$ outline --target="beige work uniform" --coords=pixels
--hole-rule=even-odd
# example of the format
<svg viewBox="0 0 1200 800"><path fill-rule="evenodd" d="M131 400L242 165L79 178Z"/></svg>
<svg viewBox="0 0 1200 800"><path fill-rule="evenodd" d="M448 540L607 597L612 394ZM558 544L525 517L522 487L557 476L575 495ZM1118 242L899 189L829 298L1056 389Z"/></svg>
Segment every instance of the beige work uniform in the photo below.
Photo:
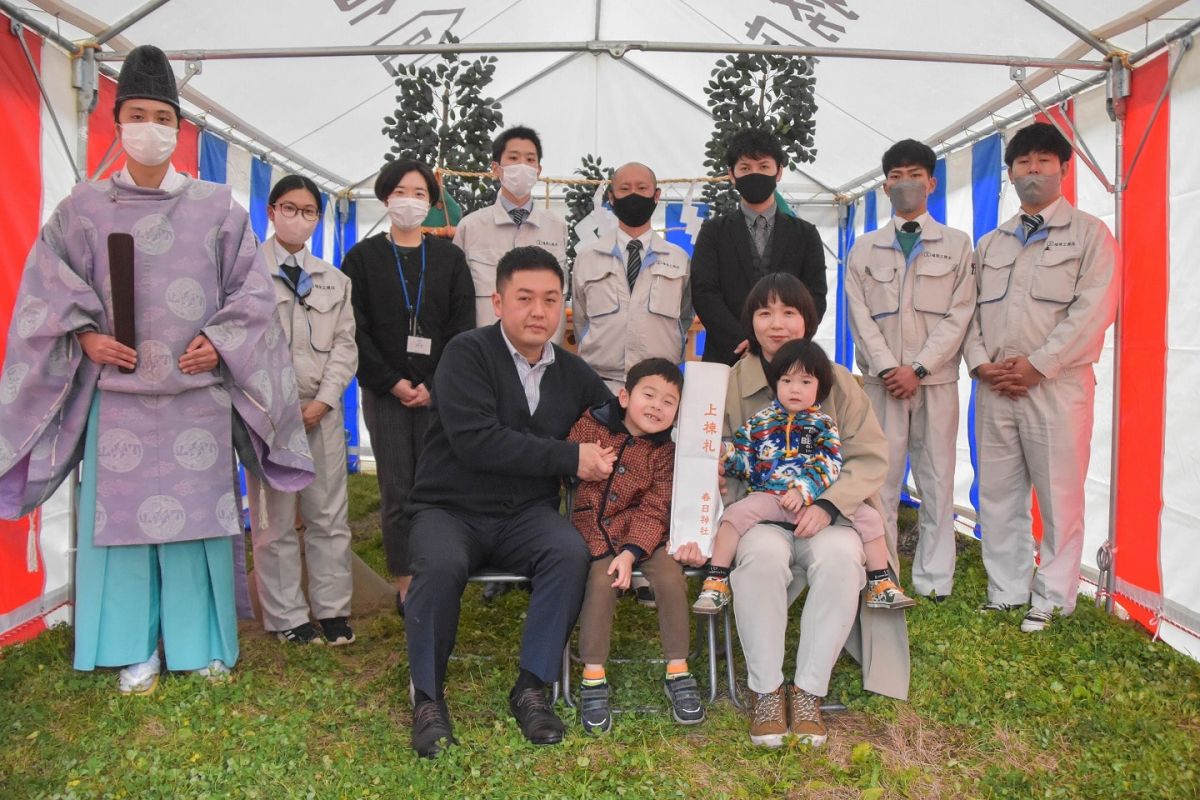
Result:
<svg viewBox="0 0 1200 800"><path fill-rule="evenodd" d="M962 342L975 307L976 287L972 266L970 239L965 233L942 225L925 214L920 218L921 234L906 260L892 224L859 237L847 260L846 288L857 363L864 377L864 387L888 441L888 477L880 491L887 537L894 551L897 541L897 509L908 460L920 499L918 543L912 566L913 588L918 595L948 595L952 592L955 561L954 504L953 499L959 407L958 381ZM901 400L890 395L879 373L918 362L929 371L912 397Z"/></svg>
<svg viewBox="0 0 1200 800"><path fill-rule="evenodd" d="M567 224L560 216L535 204L529 215L520 226L515 225L499 198L493 205L477 210L466 216L458 224L453 241L465 253L471 272L476 294L476 327L492 325L497 319L493 309L492 296L496 289L496 268L501 257L515 247L535 245L553 254L566 275ZM561 345L565 334L565 303L563 313L552 341Z"/></svg>
<svg viewBox="0 0 1200 800"><path fill-rule="evenodd" d="M841 433L843 467L838 479L820 496L838 508L839 516L833 523L810 538L796 538L789 530L768 524L755 525L740 539L731 580L735 618L748 672L747 686L756 693L772 692L782 684L789 607L807 586L809 590L800 617L794 683L809 693L825 697L833 666L844 647L862 665L863 687L869 691L906 700L910 681L910 659L905 614L866 607L861 591L866 582L862 540L849 521L866 506L879 512L877 490L887 473L886 442L867 399L854 377L840 365L834 365L834 386L822 406ZM731 437L734 429L770 402L771 397L760 359L750 356L739 361L731 370L725 406L724 437ZM726 503L740 497L738 481L727 481ZM893 550L889 558L895 568L899 563Z"/></svg>
<svg viewBox="0 0 1200 800"><path fill-rule="evenodd" d="M280 273L283 256L272 238L259 250L271 268L277 301L276 311L290 346L295 377L295 390L302 406L313 399L325 403L331 409L307 435L316 473L311 484L297 493L279 492L247 473L256 582L266 630L286 631L309 621L309 608L316 620L349 616L352 591L345 438L342 395L356 371L358 362L350 280L334 267L303 250L297 260L312 280L312 288L302 304ZM304 524L304 553L308 575L308 603L302 589L300 543L296 528L297 508Z"/></svg>
<svg viewBox="0 0 1200 800"><path fill-rule="evenodd" d="M1019 214L980 241L975 255L979 299L963 350L971 374L981 365L1023 355L1046 379L1028 390L1028 396L1011 401L981 383L977 391L976 428L978 452L980 521L989 600L1071 613L1076 605L1084 530L1084 488L1092 433L1095 380L1092 367L1101 354L1106 330L1114 318L1121 281L1117 245L1104 223L1061 200L1044 212L1045 224L1026 244ZM1042 516L1043 536L1036 575L1031 526L1031 484L1037 492Z"/></svg>
<svg viewBox="0 0 1200 800"><path fill-rule="evenodd" d="M628 371L641 360L659 356L675 363L683 361L687 332L694 316L691 301L688 255L679 247L667 242L657 233L651 233L638 276L631 292L626 272L627 252L619 241L615 230L583 248L577 255L572 278L573 321L578 353L605 381L614 394L623 387Z"/></svg>

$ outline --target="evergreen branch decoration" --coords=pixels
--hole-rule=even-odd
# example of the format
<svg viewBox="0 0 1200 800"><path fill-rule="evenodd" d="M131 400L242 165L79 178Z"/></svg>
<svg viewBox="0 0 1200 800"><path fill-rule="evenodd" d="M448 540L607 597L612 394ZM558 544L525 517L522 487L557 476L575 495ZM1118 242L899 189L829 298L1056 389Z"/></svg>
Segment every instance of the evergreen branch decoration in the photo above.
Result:
<svg viewBox="0 0 1200 800"><path fill-rule="evenodd" d="M812 162L816 155L814 140L816 106L815 99L815 79L812 59L763 54L737 54L726 56L716 62L704 91L714 123L713 133L706 147L704 164L712 176L723 176L729 171L724 161L726 141L735 133L746 128L759 128L775 133L792 164ZM714 213L725 213L736 207L738 197L731 184L707 183L702 192L703 199L714 206Z"/></svg>
<svg viewBox="0 0 1200 800"><path fill-rule="evenodd" d="M567 251L567 260L569 265L573 266L576 254L575 248L579 240L575 226L593 210L593 198L598 187L593 184L568 184L564 194L564 200L568 210L567 217L569 235ZM581 158L581 165L574 170L574 174L590 180L610 180L615 168L602 166L602 157L587 154Z"/></svg>
<svg viewBox="0 0 1200 800"><path fill-rule="evenodd" d="M453 170L483 172L490 170L493 134L503 125L502 104L484 92L493 79L497 58L487 55L472 61L460 60L457 54L447 53L429 65L397 64L395 82L397 89L395 113L384 117L384 132L392 141L384 160L414 159L430 165ZM445 176L444 186L462 206L464 214L494 202L497 190L493 180ZM457 38L447 33L445 41L457 43Z"/></svg>

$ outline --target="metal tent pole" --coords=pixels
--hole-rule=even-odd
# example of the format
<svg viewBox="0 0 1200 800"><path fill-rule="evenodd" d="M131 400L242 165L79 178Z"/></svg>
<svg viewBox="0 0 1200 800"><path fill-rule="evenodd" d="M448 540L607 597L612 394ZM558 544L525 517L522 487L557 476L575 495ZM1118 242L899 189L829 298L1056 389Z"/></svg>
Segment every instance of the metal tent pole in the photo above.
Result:
<svg viewBox="0 0 1200 800"><path fill-rule="evenodd" d="M1049 17L1103 55L1107 56L1114 50L1109 43L1095 35L1085 27L1053 6L1045 0L1027 0L1025 1Z"/></svg>
<svg viewBox="0 0 1200 800"><path fill-rule="evenodd" d="M170 0L151 0L147 3L131 12L96 35L94 41L97 46L104 44L168 2Z"/></svg>
<svg viewBox="0 0 1200 800"><path fill-rule="evenodd" d="M1113 187L1115 237L1119 247L1124 246L1124 226L1123 199L1126 186L1126 172L1124 164L1124 132L1126 116L1126 99L1130 91L1130 69L1123 59L1114 57L1111 62L1107 86L1109 116L1114 120L1114 139L1115 161ZM1116 525L1118 506L1117 478L1120 449L1119 436L1122 404L1119 391L1114 391L1112 408L1109 495L1109 526L1107 539L1097 554L1097 565L1104 571L1105 577L1103 590L1105 609L1110 615L1114 610L1115 572L1117 550ZM1113 386L1119 387L1122 373L1121 344L1124 310L1123 297L1119 297L1114 325Z"/></svg>
<svg viewBox="0 0 1200 800"><path fill-rule="evenodd" d="M804 58L837 58L1008 66L1013 67L1044 67L1056 69L1107 70L1106 61L1035 57L1012 55L854 48L817 47L727 43L613 40L517 43L505 42L483 43L446 43L410 45L384 45L272 48L201 49L166 51L169 59L186 61L238 59L315 58L441 54L564 52L606 52L614 58L621 58L629 51L679 53L720 53L771 54ZM122 61L125 53L102 53L97 58L103 61Z"/></svg>

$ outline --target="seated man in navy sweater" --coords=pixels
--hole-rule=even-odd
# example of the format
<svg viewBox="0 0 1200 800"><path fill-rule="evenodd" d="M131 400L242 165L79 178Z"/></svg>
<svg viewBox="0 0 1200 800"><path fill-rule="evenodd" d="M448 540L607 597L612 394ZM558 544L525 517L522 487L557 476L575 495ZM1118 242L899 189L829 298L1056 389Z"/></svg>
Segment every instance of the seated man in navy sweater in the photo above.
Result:
<svg viewBox="0 0 1200 800"><path fill-rule="evenodd" d="M447 664L455 643L462 594L469 575L486 566L531 577L532 593L521 648L518 676L508 703L526 738L535 745L560 743L565 728L547 701L545 686L559 674L562 652L580 610L589 564L588 550L570 522L559 514L560 477L571 474L590 482L609 476L616 454L598 444L564 442L574 422L589 407L612 398L603 381L582 359L550 343L562 314L564 274L554 256L539 247L517 247L499 259L492 303L499 322L455 337L445 348L434 378L433 402L437 412L421 455L407 509L411 515L410 556L413 578L405 603L408 650L414 699L412 746L422 757L433 757L454 738L443 693Z"/></svg>

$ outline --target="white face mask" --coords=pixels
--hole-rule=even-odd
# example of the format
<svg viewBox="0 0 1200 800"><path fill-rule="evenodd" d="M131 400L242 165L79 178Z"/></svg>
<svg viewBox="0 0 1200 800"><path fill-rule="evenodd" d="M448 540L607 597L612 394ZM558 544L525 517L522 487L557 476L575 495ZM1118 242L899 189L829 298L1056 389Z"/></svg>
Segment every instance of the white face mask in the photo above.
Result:
<svg viewBox="0 0 1200 800"><path fill-rule="evenodd" d="M139 164L151 167L161 165L170 159L176 147L178 132L176 128L148 122L138 123L121 123L121 138L122 146L128 157Z"/></svg>
<svg viewBox="0 0 1200 800"><path fill-rule="evenodd" d="M501 186L515 197L520 198L527 197L538 180L538 169L528 164L510 164L501 168Z"/></svg>
<svg viewBox="0 0 1200 800"><path fill-rule="evenodd" d="M425 200L415 198L399 197L392 197L388 199L387 208L392 224L402 230L410 230L421 226L430 211L430 204Z"/></svg>
<svg viewBox="0 0 1200 800"><path fill-rule="evenodd" d="M290 218L275 210L273 223L277 238L284 243L292 245L305 245L315 230L318 220L309 221L304 219L299 213Z"/></svg>

